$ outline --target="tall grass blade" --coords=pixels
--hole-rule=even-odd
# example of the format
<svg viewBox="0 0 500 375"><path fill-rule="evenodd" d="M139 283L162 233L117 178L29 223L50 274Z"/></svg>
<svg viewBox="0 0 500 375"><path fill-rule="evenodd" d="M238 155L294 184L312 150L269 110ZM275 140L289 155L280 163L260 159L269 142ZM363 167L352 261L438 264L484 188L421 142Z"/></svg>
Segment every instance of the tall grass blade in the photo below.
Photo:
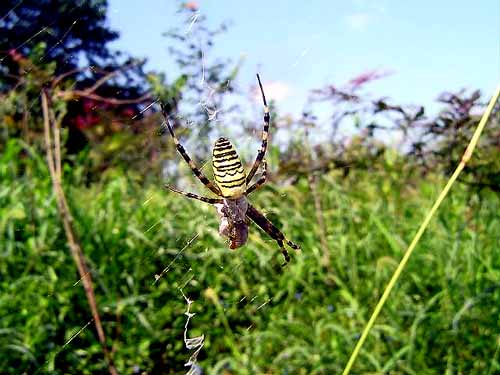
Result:
<svg viewBox="0 0 500 375"><path fill-rule="evenodd" d="M473 135L469 144L462 157L462 159L453 174L450 178L434 204L422 223L391 279L387 285L369 320L364 329L362 334L355 347L343 371L342 375L348 375L366 339L389 295L395 285L408 261L413 251L432 218L460 174L469 160L476 146L480 136L491 114L500 94L500 86L498 86L495 93L490 101L486 110L482 117L476 130Z"/></svg>

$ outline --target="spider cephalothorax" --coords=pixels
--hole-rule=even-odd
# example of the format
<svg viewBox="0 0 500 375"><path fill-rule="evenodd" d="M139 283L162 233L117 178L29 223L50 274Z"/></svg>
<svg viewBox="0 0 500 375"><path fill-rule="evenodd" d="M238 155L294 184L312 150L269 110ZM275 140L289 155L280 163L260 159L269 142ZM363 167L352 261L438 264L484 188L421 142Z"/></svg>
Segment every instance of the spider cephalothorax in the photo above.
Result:
<svg viewBox="0 0 500 375"><path fill-rule="evenodd" d="M267 175L267 164L264 158L267 149L270 120L269 110L265 97L259 75L257 77L264 104L264 123L261 146L253 165L248 174L246 174L242 163L234 147L227 138L222 137L217 140L214 147L212 164L213 166L215 185L208 179L189 156L177 138L170 123L165 109L162 105L163 114L166 120L166 124L178 151L198 179L219 198L209 198L190 193L184 192L170 186L165 186L170 190L188 197L214 205L220 219L219 233L223 236L228 238L230 248L235 249L244 245L248 238L248 226L251 220L277 241L287 263L290 259L287 251L284 247L284 243L294 249L299 249L300 247L287 239L281 231L247 201L247 196L265 183ZM261 177L254 184L250 183L262 162L263 168Z"/></svg>

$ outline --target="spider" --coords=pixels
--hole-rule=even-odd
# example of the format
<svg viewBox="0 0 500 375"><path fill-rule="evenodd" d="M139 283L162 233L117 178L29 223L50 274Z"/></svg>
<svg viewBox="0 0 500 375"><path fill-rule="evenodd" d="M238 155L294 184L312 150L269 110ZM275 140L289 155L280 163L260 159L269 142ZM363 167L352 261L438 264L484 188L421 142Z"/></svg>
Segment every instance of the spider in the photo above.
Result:
<svg viewBox="0 0 500 375"><path fill-rule="evenodd" d="M212 162L215 184L207 178L190 157L176 136L164 105L162 103L162 112L170 134L179 153L189 166L196 177L210 190L220 198L210 198L179 190L169 185L164 185L169 190L187 197L214 205L220 220L219 233L228 239L230 249L236 249L247 243L250 220L256 224L278 243L285 260L284 267L290 260L290 256L284 246L285 242L291 249L300 250L299 246L286 238L283 233L262 214L248 202L247 196L261 187L266 182L267 174L267 163L264 158L267 148L270 123L270 115L261 81L257 73L257 78L264 105L264 123L262 135L262 142L253 165L248 174L246 174L241 161L234 147L226 137L220 137L214 144ZM251 182L262 161L263 168L261 177L252 185Z"/></svg>

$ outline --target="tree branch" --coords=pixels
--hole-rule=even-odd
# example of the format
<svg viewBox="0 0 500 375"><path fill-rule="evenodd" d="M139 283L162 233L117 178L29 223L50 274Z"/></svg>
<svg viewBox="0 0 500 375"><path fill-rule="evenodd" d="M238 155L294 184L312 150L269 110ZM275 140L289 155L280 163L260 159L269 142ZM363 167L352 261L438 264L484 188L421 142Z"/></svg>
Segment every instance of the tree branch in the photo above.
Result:
<svg viewBox="0 0 500 375"><path fill-rule="evenodd" d="M107 103L114 105L135 104L144 102L152 99L152 95L149 93L147 93L138 98L134 99L128 99L106 98L101 96L93 93L91 93L86 90L72 90L68 91L60 91L54 95L56 98L60 98L67 101L79 98L85 98Z"/></svg>

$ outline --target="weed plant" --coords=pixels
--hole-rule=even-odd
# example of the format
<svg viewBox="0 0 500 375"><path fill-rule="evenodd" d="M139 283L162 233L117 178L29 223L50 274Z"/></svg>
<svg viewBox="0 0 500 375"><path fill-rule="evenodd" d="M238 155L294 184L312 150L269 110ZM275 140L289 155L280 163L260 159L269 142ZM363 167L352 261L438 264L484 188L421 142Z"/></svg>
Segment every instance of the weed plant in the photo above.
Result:
<svg viewBox="0 0 500 375"><path fill-rule="evenodd" d="M317 181L327 233L319 233L308 180L302 179L294 187L271 184L251 196L251 201L266 212L270 219L303 248L283 270L279 267L282 260L277 244L253 225L247 246L232 252L217 234L218 221L212 207L164 191L160 182L143 184L131 171L114 170L103 175L97 183L85 184L83 167L65 165L65 190L75 218L75 226L94 278L97 302L119 373L182 374L190 354L183 341L187 305L180 289L193 301L188 337L205 335L205 344L198 357L198 364L207 373L340 374L366 322L408 244L445 182L444 177L406 172L400 163L388 163L382 168L351 173L346 177L331 171ZM467 186L457 185L439 210L378 319L354 367L353 373L430 374L499 374L500 318L500 198L490 191L472 192ZM1 373L58 374L68 373L95 374L107 371L83 290L62 229L45 160L21 140L11 140L0 157L0 365ZM325 235L330 264L323 263L320 235Z"/></svg>

